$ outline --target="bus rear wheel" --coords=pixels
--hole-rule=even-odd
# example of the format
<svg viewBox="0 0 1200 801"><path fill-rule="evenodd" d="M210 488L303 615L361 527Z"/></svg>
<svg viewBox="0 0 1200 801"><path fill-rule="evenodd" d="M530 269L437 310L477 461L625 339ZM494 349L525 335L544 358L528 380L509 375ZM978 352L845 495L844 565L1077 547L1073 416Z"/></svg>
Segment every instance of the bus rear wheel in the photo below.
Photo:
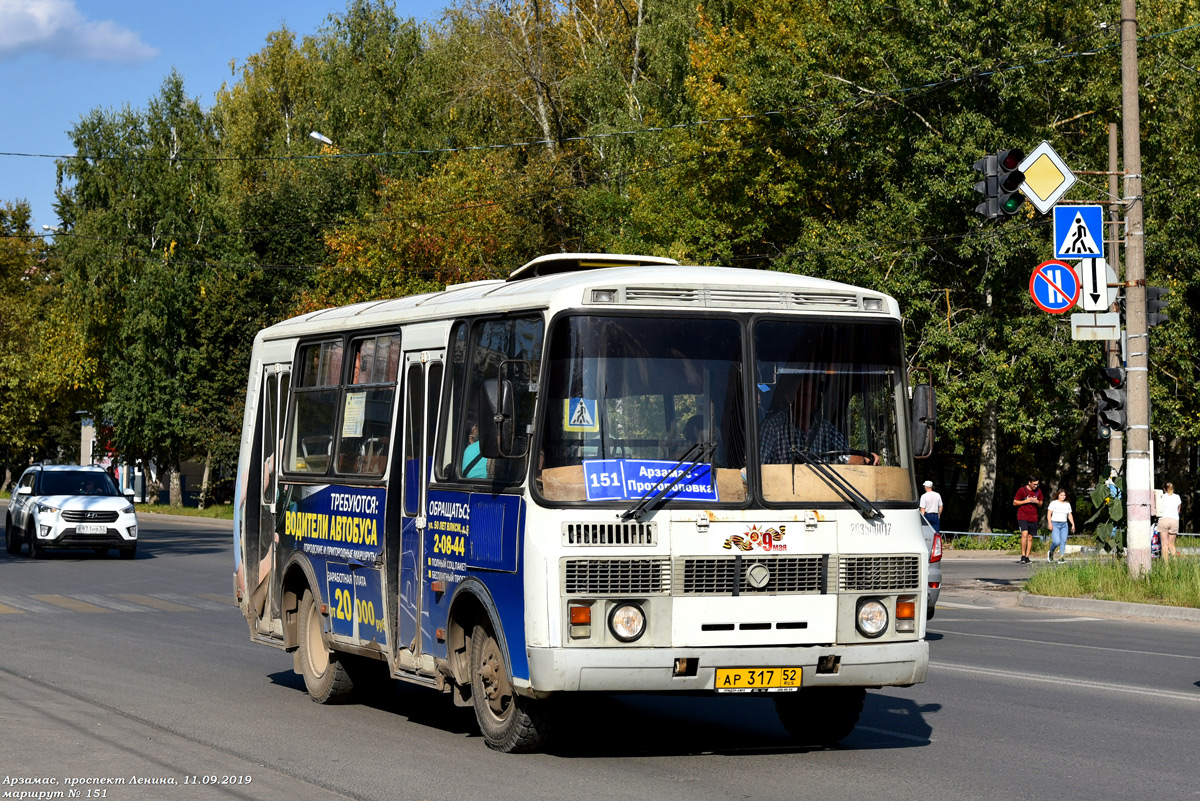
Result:
<svg viewBox="0 0 1200 801"><path fill-rule="evenodd" d="M776 710L781 723L798 744L817 746L829 746L837 743L849 735L857 724L862 711L866 689L853 687L820 687L800 690L796 692L775 694Z"/></svg>
<svg viewBox="0 0 1200 801"><path fill-rule="evenodd" d="M309 695L317 703L328 704L343 703L353 695L353 681L336 653L332 654L325 648L321 616L311 591L305 591L300 603L299 614L299 646L296 653L296 671L302 675Z"/></svg>
<svg viewBox="0 0 1200 801"><path fill-rule="evenodd" d="M545 741L551 720L546 704L516 695L505 663L503 651L490 625L481 622L474 627L470 643L471 693L474 710L481 733L490 748L505 753L519 753L537 750Z"/></svg>

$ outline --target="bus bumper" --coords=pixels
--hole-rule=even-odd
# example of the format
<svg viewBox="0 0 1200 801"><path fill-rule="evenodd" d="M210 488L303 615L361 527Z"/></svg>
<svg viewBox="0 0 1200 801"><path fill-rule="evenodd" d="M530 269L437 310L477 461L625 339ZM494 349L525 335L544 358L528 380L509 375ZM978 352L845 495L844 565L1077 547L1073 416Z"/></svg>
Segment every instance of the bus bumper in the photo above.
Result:
<svg viewBox="0 0 1200 801"><path fill-rule="evenodd" d="M731 648L528 648L530 682L517 682L520 689L539 694L566 691L633 692L714 691L716 668L802 668L802 686L849 686L853 687L906 686L925 681L928 665L928 642L916 641L835 646ZM676 675L676 662L680 659L698 659L694 675ZM829 656L840 657L836 660L825 660L824 672L818 672L818 661Z"/></svg>

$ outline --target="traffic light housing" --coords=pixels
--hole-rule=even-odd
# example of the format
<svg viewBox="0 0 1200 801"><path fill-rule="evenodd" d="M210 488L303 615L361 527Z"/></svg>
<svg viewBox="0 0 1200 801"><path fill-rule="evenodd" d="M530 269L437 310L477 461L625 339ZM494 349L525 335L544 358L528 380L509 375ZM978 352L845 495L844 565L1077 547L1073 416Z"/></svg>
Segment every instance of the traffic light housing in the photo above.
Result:
<svg viewBox="0 0 1200 801"><path fill-rule="evenodd" d="M1169 315L1164 311L1168 302L1169 289L1164 287L1146 286L1146 293L1147 310L1146 321L1147 328L1169 321Z"/></svg>
<svg viewBox="0 0 1200 801"><path fill-rule="evenodd" d="M974 191L979 192L985 198L974 210L988 219L994 219L1012 215L1021 208L1026 200L1019 190L1025 179L1024 173L1018 168L1024 157L1024 152L1019 149L998 150L998 151L977 161L972 167L983 174L983 179L975 184Z"/></svg>
<svg viewBox="0 0 1200 801"><path fill-rule="evenodd" d="M1124 430L1126 426L1126 377L1124 368L1101 368L1100 374L1107 388L1100 390L1097 397L1098 421L1102 436L1108 436L1104 432L1105 427L1111 430Z"/></svg>
<svg viewBox="0 0 1200 801"><path fill-rule="evenodd" d="M996 155L998 172L997 177L998 190L997 201L999 212L1003 215L1011 215L1017 212L1025 202L1025 197L1018 191L1025 180L1025 176L1019 167L1020 163L1024 158L1024 151L1019 149L999 150Z"/></svg>

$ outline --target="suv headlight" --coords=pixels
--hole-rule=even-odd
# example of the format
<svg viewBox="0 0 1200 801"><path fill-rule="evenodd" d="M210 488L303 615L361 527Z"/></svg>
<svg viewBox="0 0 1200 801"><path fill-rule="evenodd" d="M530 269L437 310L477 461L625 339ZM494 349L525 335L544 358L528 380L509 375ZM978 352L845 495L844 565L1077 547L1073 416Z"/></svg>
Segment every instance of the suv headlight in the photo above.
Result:
<svg viewBox="0 0 1200 801"><path fill-rule="evenodd" d="M49 505L48 504L38 503L37 506L37 512L40 514L59 514L60 508Z"/></svg>
<svg viewBox="0 0 1200 801"><path fill-rule="evenodd" d="M135 512L135 508L131 503L125 507L119 510L119 513L124 514L131 514Z"/></svg>

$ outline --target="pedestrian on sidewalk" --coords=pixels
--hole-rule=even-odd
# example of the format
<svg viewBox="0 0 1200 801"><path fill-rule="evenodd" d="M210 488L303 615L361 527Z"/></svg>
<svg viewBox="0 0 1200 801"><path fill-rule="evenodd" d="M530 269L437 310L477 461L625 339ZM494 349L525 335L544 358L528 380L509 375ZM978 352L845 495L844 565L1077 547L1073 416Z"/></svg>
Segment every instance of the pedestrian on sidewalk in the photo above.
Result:
<svg viewBox="0 0 1200 801"><path fill-rule="evenodd" d="M1059 552L1059 562L1065 562L1065 551L1068 534L1068 526L1071 533L1075 532L1075 526L1071 504L1067 501L1067 493L1066 489L1060 489L1055 500L1050 503L1048 507L1049 518L1051 525L1051 545L1047 554L1047 562L1053 562L1055 549Z"/></svg>
<svg viewBox="0 0 1200 801"><path fill-rule="evenodd" d="M1171 557L1179 556L1176 547L1176 538L1179 532L1181 497L1174 493L1173 483L1167 482L1164 487L1164 491L1158 505L1158 530L1160 537L1160 543L1161 555L1165 565Z"/></svg>
<svg viewBox="0 0 1200 801"><path fill-rule="evenodd" d="M932 480L925 480L924 485L924 492L919 501L919 507L923 516L935 532L940 533L940 517L943 507L943 500L939 493L933 490L933 484Z"/></svg>
<svg viewBox="0 0 1200 801"><path fill-rule="evenodd" d="M1029 557L1032 546L1033 537L1039 529L1040 509L1044 502L1044 497L1039 487L1040 480L1035 476L1029 475L1026 484L1018 489L1013 500L1013 504L1017 509L1017 520L1020 531L1021 563L1026 564L1031 562Z"/></svg>

